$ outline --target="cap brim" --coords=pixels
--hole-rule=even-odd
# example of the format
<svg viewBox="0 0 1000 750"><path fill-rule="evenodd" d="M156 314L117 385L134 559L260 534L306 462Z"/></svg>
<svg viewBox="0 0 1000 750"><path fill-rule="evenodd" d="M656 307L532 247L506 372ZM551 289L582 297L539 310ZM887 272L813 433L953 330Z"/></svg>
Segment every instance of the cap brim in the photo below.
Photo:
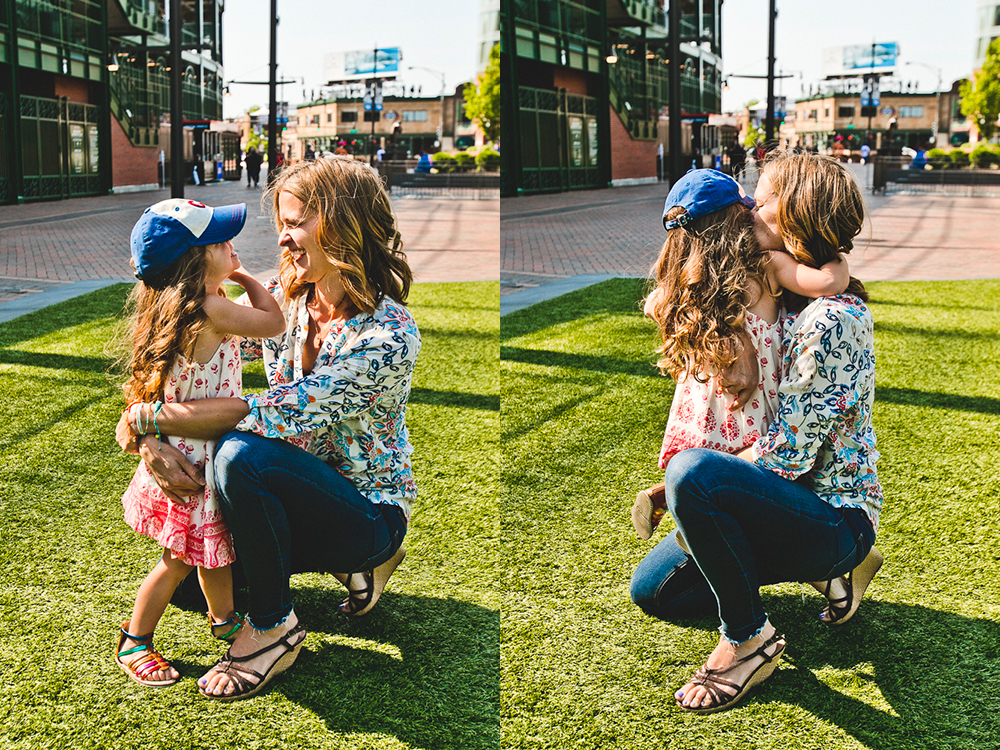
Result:
<svg viewBox="0 0 1000 750"><path fill-rule="evenodd" d="M750 195L744 195L740 197L739 202L748 208L751 209L755 208L755 200Z"/></svg>
<svg viewBox="0 0 1000 750"><path fill-rule="evenodd" d="M230 240L239 234L245 224L247 213L247 207L245 203L213 208L212 218L207 228L197 240L197 244L202 245L214 244Z"/></svg>

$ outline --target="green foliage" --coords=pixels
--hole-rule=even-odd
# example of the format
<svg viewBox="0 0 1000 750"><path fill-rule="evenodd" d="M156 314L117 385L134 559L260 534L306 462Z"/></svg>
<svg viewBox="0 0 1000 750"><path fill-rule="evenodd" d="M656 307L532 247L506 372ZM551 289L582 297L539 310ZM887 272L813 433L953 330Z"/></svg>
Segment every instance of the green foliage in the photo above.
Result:
<svg viewBox="0 0 1000 750"><path fill-rule="evenodd" d="M475 165L475 156L465 151L454 153L455 165L455 169L458 171L470 171Z"/></svg>
<svg viewBox="0 0 1000 750"><path fill-rule="evenodd" d="M500 166L500 155L497 151L489 149L485 149L475 156L475 162L478 168L483 171L498 171Z"/></svg>
<svg viewBox="0 0 1000 750"><path fill-rule="evenodd" d="M432 154L432 160L435 168L441 173L451 172L455 165L455 158L450 154L443 152Z"/></svg>
<svg viewBox="0 0 1000 750"><path fill-rule="evenodd" d="M949 153L939 148L935 148L927 151L925 155L928 165L935 169L946 169L952 165Z"/></svg>
<svg viewBox="0 0 1000 750"><path fill-rule="evenodd" d="M1000 164L1000 149L988 145L981 142L970 154L970 160L973 167L983 169L996 164Z"/></svg>
<svg viewBox="0 0 1000 750"><path fill-rule="evenodd" d="M972 81L968 80L963 81L960 87L961 107L962 113L973 120L981 137L986 140L990 139L997 130L997 122L1000 117L1000 38L996 38L989 45L983 66Z"/></svg>
<svg viewBox="0 0 1000 750"><path fill-rule="evenodd" d="M968 167L970 163L970 157L969 153L961 149L953 149L947 154L954 168L961 168Z"/></svg>
<svg viewBox="0 0 1000 750"><path fill-rule="evenodd" d="M500 119L501 97L499 45L493 45L487 66L475 84L470 83L465 86L463 92L466 116L479 126L488 142L495 143L500 139Z"/></svg>
<svg viewBox="0 0 1000 750"><path fill-rule="evenodd" d="M224 645L210 637L203 611L169 606L156 631L156 644L183 675L178 686L154 690L132 683L111 660L118 625L129 617L136 591L160 554L155 543L124 525L120 500L138 461L115 446L112 432L124 405L118 381L105 375L111 361L104 351L129 286L111 287L0 325L0 530L0 612L6 637L0 638L0 747L25 750L167 750L217 747L265 750L405 750L416 748L493 750L500 745L500 594L495 583L500 566L500 490L496 469L499 400L496 370L499 329L497 282L412 286L409 306L421 329L422 345L406 417L415 450L413 464L419 491L406 541L408 554L376 609L365 618L346 618L336 611L345 590L328 574L299 574L292 577L292 599L309 635L295 665L262 696L238 703L220 703L199 697L195 682L224 652ZM266 387L260 362L244 368L247 393ZM245 605L245 593L237 592L238 607Z"/></svg>
<svg viewBox="0 0 1000 750"><path fill-rule="evenodd" d="M663 479L656 463L674 384L654 371L658 333L640 312L645 281L618 278L503 317L501 354L504 521L503 747L518 750L552 748L582 750L812 750L816 748L899 750L982 750L984 737L1000 738L1000 693L986 688L1000 679L1000 582L996 575L996 541L1000 536L997 422L1000 415L1000 281L870 284L879 370L874 418L881 458L877 467L885 498L877 542L887 560L851 624L831 629L816 622L824 600L811 588L792 583L764 587L762 600L773 623L789 640L780 668L736 710L705 717L682 713L673 707L673 694L700 666L718 641L716 615L666 622L646 615L629 602L629 581L635 567L673 525L669 516L651 543L637 540L628 515L636 491Z"/></svg>
<svg viewBox="0 0 1000 750"><path fill-rule="evenodd" d="M746 148L752 148L765 141L765 133L764 128L751 126L748 131L747 135L743 141L743 146Z"/></svg>

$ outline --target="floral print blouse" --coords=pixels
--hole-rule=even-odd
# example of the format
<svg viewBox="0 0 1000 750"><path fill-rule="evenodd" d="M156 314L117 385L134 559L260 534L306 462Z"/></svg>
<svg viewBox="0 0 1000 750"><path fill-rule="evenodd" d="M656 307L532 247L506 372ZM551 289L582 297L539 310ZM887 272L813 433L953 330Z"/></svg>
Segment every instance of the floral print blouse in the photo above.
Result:
<svg viewBox="0 0 1000 750"><path fill-rule="evenodd" d="M261 394L243 396L251 411L235 428L271 438L282 438L300 447L342 472L371 502L398 504L409 521L411 501L417 496L410 458L413 450L405 423L406 404L411 390L412 374L421 343L418 327L406 307L386 297L373 313L362 313L346 321L334 323L320 348L311 373L303 373L302 354L309 327L305 293L287 304L277 278L271 278L264 286L286 312L286 332L264 340L244 338L241 345L244 362L262 358L270 390Z"/></svg>
<svg viewBox="0 0 1000 750"><path fill-rule="evenodd" d="M764 438L753 445L753 462L793 481L804 476L812 490L834 507L857 507L865 510L876 530L883 496L876 472L878 454L872 420L875 391L875 366L872 312L856 296L846 294L815 299L800 312L787 315L783 324L784 360L777 413Z"/></svg>

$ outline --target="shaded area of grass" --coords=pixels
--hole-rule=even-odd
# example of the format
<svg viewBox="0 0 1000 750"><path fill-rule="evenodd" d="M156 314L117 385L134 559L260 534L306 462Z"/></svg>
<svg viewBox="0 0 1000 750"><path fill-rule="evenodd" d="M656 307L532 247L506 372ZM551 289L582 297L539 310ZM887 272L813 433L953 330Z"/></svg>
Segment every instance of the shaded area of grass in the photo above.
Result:
<svg viewBox="0 0 1000 750"><path fill-rule="evenodd" d="M656 459L673 390L670 379L655 379L656 332L638 310L644 282L619 278L506 316L502 320L504 550L503 746L512 748L745 749L869 748L876 750L993 748L1000 735L1000 583L996 574L1000 525L997 430L1000 399L1000 281L871 284L878 364L875 424L882 456L878 469L886 497L878 542L887 559L856 619L844 628L828 628L816 620L823 600L811 589L789 584L765 588L765 606L789 644L780 669L739 709L705 718L674 709L673 693L704 660L718 639L714 616L671 625L646 616L629 602L628 585L633 569L652 546L635 538L628 515L636 491L660 479Z"/></svg>
<svg viewBox="0 0 1000 750"><path fill-rule="evenodd" d="M424 337L407 418L420 494L406 542L409 554L374 613L356 621L336 613L345 592L329 575L305 574L293 577L293 600L309 635L297 665L265 695L242 703L220 704L198 697L195 681L224 651L208 634L203 613L170 607L157 630L157 644L185 677L177 687L153 691L130 682L111 661L118 623L128 617L138 585L160 554L154 542L131 532L123 523L120 500L137 460L118 451L112 430L123 406L117 380L105 374L112 358L104 349L129 287L112 287L0 325L0 563L0 709L5 717L0 737L3 748L494 748L499 736L499 594L493 582L500 565L496 463L499 398L496 377L498 342L498 296L496 283L417 285L410 304ZM260 363L247 366L244 380L248 391L266 386Z"/></svg>

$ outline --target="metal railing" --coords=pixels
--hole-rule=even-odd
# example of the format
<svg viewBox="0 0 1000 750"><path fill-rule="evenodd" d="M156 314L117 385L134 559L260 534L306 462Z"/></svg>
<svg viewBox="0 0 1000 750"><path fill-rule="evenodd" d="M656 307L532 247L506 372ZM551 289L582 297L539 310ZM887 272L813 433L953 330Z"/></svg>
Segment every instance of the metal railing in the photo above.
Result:
<svg viewBox="0 0 1000 750"><path fill-rule="evenodd" d="M403 167L383 162L378 165L383 180L393 197L422 198L440 198L485 200L500 199L500 172L476 172L429 174L408 171Z"/></svg>

